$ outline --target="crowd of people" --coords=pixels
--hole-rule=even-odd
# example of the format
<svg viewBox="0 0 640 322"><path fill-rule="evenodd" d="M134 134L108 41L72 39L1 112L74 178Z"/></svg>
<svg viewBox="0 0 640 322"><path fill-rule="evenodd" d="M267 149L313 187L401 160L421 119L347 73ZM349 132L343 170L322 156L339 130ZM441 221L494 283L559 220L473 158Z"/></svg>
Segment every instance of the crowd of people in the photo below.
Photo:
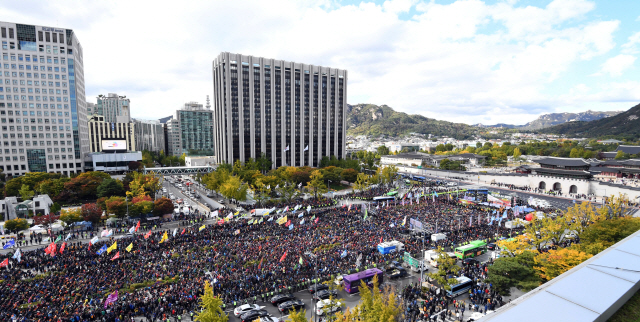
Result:
<svg viewBox="0 0 640 322"><path fill-rule="evenodd" d="M425 186L417 186L401 201L316 209L306 213L306 205L314 207L327 205L327 200L309 201L296 213L287 213L287 223L277 224L280 215L253 219L231 220L227 222L202 225L203 215L196 220L182 221L178 228L153 230L154 226L143 226L132 236L108 237L90 245L70 240L62 252L59 241L54 257L43 248L23 252L20 263L9 253L0 257L0 261L9 258L9 265L0 272L0 320L10 320L12 316L25 321L124 321L136 316L144 316L149 321L157 321L196 310L205 280L213 280L214 292L223 299L225 308L231 308L246 300L263 300L277 292L297 290L313 279L323 280L361 268L379 267L388 261L398 259L398 254L380 254L376 247L380 242L395 240L404 243L406 251L416 255L424 247L431 248L439 246L452 247L467 241L479 239L493 240L499 235L509 233L497 220L502 214L486 208L459 204L453 198L443 194L436 198L416 198ZM449 237L443 241L433 242L428 238L408 234L409 218L419 220L433 232L443 232ZM118 300L105 307L106 298L118 290ZM115 244L118 249L98 254L99 249ZM505 221L517 215L509 210ZM317 258L308 257L307 252L316 254Z"/></svg>

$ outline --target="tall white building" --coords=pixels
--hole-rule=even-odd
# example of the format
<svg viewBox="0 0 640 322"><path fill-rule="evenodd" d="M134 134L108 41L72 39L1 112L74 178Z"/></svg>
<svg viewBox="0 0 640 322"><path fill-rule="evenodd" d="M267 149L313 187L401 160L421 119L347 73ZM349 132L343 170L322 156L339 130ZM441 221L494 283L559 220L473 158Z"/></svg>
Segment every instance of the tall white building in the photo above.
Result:
<svg viewBox="0 0 640 322"><path fill-rule="evenodd" d="M104 116L105 122L114 123L126 123L131 122L130 109L130 100L124 96L120 96L114 93L110 93L107 95L98 95L97 102L94 113L100 115Z"/></svg>
<svg viewBox="0 0 640 322"><path fill-rule="evenodd" d="M73 31L68 29L3 22L0 22L2 48L0 96L0 134L2 138L0 152L0 167L5 174L13 176L22 175L28 172L56 172L66 175L82 172L82 156L89 152L83 61L83 49Z"/></svg>
<svg viewBox="0 0 640 322"><path fill-rule="evenodd" d="M214 144L217 161L232 164L237 160L245 162L250 158L258 158L263 154L272 161L272 167L288 166L317 166L323 157L335 156L340 159L346 157L346 125L347 71L339 69L265 58L223 52L213 62L214 97L213 101L214 121Z"/></svg>
<svg viewBox="0 0 640 322"><path fill-rule="evenodd" d="M177 118L171 118L165 123L166 129L166 142L167 150L166 155L180 156L182 153L181 143L180 128L180 123Z"/></svg>

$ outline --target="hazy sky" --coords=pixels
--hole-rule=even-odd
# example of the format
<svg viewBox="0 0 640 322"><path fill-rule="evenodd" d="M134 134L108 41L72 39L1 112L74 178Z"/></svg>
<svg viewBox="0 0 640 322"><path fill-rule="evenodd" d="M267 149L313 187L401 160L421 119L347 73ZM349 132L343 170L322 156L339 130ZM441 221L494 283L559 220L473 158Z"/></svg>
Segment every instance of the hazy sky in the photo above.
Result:
<svg viewBox="0 0 640 322"><path fill-rule="evenodd" d="M133 117L152 119L170 115L186 101L205 102L206 95L212 95L212 60L223 51L288 60L349 70L348 103L386 104L397 110L449 121L490 124L499 122L521 124L534 119L541 113L592 110L625 110L640 102L640 81L637 57L640 53L640 0L597 1L575 0L536 1L424 1L402 0L378 1L134 1L21 1L5 1L0 6L0 15L5 21L73 29L84 48L86 94L88 101L95 102L97 94L116 93L130 97Z"/></svg>

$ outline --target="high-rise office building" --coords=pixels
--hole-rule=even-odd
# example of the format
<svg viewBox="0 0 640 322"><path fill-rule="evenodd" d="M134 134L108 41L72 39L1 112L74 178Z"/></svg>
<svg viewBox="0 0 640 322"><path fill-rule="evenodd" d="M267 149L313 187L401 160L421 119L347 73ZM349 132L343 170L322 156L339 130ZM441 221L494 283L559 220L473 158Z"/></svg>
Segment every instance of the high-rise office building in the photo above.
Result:
<svg viewBox="0 0 640 322"><path fill-rule="evenodd" d="M176 111L176 117L179 127L180 149L180 154L185 153L190 156L199 155L209 156L213 154L214 145L213 142L213 112L209 109L204 109L202 104L195 102L189 102L184 104L184 108Z"/></svg>
<svg viewBox="0 0 640 322"><path fill-rule="evenodd" d="M165 151L165 140L163 124L158 120L148 120L134 119L135 145L137 151L141 151L146 150L156 152Z"/></svg>
<svg viewBox="0 0 640 322"><path fill-rule="evenodd" d="M166 155L173 156L180 156L182 153L180 135L180 126L178 121L175 117L167 120L164 127L165 127Z"/></svg>
<svg viewBox="0 0 640 322"><path fill-rule="evenodd" d="M114 93L110 93L106 96L100 94L97 99L97 103L95 107L95 114L104 116L104 122L123 123L131 122L130 111L130 100L124 96L120 96Z"/></svg>
<svg viewBox="0 0 640 322"><path fill-rule="evenodd" d="M136 142L137 138L135 135L135 125L131 122L122 123L112 122L106 122L104 116L100 115L93 115L89 117L88 123L90 143L90 152L94 153L103 151L103 146L102 141L109 140L121 140L125 142L127 152L128 151L136 151ZM88 160L88 156L84 158Z"/></svg>
<svg viewBox="0 0 640 322"><path fill-rule="evenodd" d="M324 155L345 158L346 118L345 112L347 93L347 71L338 69L272 59L223 52L213 62L214 100L214 140L217 162L224 162L232 164L237 160L244 162L251 158L258 158L264 153L272 162L273 168L285 165L296 166L317 166Z"/></svg>
<svg viewBox="0 0 640 322"><path fill-rule="evenodd" d="M9 176L22 175L27 172L56 172L65 175L82 172L82 157L89 151L82 47L72 29L48 27L4 22L0 22L2 49L0 96L0 133L2 137L2 145L0 151L0 168Z"/></svg>

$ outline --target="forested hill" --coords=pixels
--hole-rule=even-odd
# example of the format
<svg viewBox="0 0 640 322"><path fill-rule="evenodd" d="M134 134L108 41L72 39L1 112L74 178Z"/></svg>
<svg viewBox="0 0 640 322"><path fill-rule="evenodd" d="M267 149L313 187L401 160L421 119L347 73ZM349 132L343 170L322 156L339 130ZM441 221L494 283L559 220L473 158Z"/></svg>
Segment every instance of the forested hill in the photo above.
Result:
<svg viewBox="0 0 640 322"><path fill-rule="evenodd" d="M458 139L464 139L469 138L474 134L478 132L479 128L469 125L461 123L455 123L427 118L420 115L411 115L401 112L397 112L387 105L361 104L347 105L347 133L350 135L365 135L376 136L381 135L398 136L411 133L431 134L433 135L454 137Z"/></svg>
<svg viewBox="0 0 640 322"><path fill-rule="evenodd" d="M628 110L617 115L593 121L585 122L569 122L536 131L541 133L564 134L574 136L587 137L592 138L608 136L627 137L625 138L638 139L640 136L640 103Z"/></svg>

